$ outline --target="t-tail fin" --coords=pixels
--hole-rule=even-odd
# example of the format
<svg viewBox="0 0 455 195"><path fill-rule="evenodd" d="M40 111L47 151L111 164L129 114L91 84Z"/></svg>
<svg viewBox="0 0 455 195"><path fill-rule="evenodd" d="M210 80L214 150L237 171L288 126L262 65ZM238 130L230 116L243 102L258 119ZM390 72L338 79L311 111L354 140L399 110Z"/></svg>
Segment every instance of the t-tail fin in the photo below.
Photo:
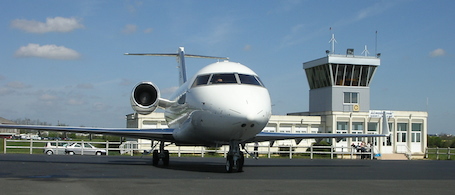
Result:
<svg viewBox="0 0 455 195"><path fill-rule="evenodd" d="M179 65L178 67L179 69L179 84L181 85L187 81L186 70L185 62L185 58L184 47L179 47L178 52L177 61Z"/></svg>
<svg viewBox="0 0 455 195"><path fill-rule="evenodd" d="M184 84L187 80L186 70L185 61L185 57L200 58L218 59L222 59L227 60L230 58L224 57L207 56L197 55L185 54L184 49L184 47L179 47L177 53L129 53L125 53L125 55L134 55L153 56L167 56L176 57L179 65L178 67L179 69L179 83L180 85Z"/></svg>

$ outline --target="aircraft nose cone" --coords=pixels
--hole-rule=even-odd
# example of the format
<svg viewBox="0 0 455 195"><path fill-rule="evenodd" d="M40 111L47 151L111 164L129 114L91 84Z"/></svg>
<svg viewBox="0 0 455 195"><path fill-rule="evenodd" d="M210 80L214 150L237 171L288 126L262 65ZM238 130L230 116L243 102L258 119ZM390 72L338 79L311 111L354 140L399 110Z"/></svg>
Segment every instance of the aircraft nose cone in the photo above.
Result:
<svg viewBox="0 0 455 195"><path fill-rule="evenodd" d="M257 126L258 125L262 125L266 119L267 118L260 113L263 111L252 110L254 109L247 109L249 110L244 110L244 120L242 124L240 125L244 128L253 128Z"/></svg>
<svg viewBox="0 0 455 195"><path fill-rule="evenodd" d="M252 113L250 113L246 116L246 120L249 122L256 122L257 118L256 114Z"/></svg>

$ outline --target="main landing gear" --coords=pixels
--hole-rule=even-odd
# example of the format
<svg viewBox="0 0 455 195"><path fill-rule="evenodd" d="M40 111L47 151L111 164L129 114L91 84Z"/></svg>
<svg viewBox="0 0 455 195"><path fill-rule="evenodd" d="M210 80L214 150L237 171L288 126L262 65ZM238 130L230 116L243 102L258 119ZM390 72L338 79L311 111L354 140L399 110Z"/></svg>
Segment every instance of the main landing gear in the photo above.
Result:
<svg viewBox="0 0 455 195"><path fill-rule="evenodd" d="M154 150L153 153L153 160L152 162L153 166L157 166L158 165L160 160L164 161L163 162L163 166L168 166L169 164L169 152L168 150L164 150L165 143L164 141L160 141L160 145L159 150Z"/></svg>
<svg viewBox="0 0 455 195"><path fill-rule="evenodd" d="M230 141L229 144L229 151L227 155L226 166L226 171L230 173L233 172L243 172L244 159L244 155L243 152L240 151L239 143L235 141Z"/></svg>

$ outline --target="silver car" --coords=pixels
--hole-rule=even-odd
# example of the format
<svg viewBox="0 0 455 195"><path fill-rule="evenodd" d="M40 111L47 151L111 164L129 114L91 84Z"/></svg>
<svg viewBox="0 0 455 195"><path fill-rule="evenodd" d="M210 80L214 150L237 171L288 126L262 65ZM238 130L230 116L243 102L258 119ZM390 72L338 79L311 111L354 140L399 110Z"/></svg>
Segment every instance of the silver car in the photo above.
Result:
<svg viewBox="0 0 455 195"><path fill-rule="evenodd" d="M65 150L68 145L68 142L47 142L44 148L44 153L48 155L62 155L66 154Z"/></svg>
<svg viewBox="0 0 455 195"><path fill-rule="evenodd" d="M71 155L76 155L74 154L83 155L106 155L106 150L104 149L97 148L92 145L89 143L74 143L68 146L67 146L65 150L66 154Z"/></svg>

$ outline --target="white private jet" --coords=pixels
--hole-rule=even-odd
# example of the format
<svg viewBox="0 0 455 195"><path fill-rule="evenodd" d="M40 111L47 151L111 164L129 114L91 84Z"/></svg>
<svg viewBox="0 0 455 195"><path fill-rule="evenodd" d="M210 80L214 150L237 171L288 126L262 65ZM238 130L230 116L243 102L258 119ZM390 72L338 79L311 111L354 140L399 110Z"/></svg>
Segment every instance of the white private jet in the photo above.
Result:
<svg viewBox="0 0 455 195"><path fill-rule="evenodd" d="M160 98L160 92L157 86L150 82L142 82L136 85L132 91L131 98L132 108L139 114L150 114L158 108L165 109L165 117L169 128L157 129L111 128L98 128L51 126L10 125L0 124L0 128L7 128L90 133L103 134L108 134L128 137L141 138L160 141L159 150L153 150L153 165L157 166L161 159L165 166L169 165L169 153L165 148L165 142L170 142L176 145L195 146L214 146L229 145L226 163L226 172L243 171L244 159L244 154L241 150L247 143L269 141L272 145L275 140L294 139L298 143L303 139L316 138L376 137L387 136L388 131L381 135L363 134L298 134L261 132L267 124L272 113L270 94L256 73L242 64L229 61L225 58L184 54L184 48L180 47L177 53L169 54L125 54L129 55L168 56L177 56L179 64L180 88L168 99ZM192 57L221 59L226 61L213 63L201 69L190 80L186 79L185 57Z"/></svg>

